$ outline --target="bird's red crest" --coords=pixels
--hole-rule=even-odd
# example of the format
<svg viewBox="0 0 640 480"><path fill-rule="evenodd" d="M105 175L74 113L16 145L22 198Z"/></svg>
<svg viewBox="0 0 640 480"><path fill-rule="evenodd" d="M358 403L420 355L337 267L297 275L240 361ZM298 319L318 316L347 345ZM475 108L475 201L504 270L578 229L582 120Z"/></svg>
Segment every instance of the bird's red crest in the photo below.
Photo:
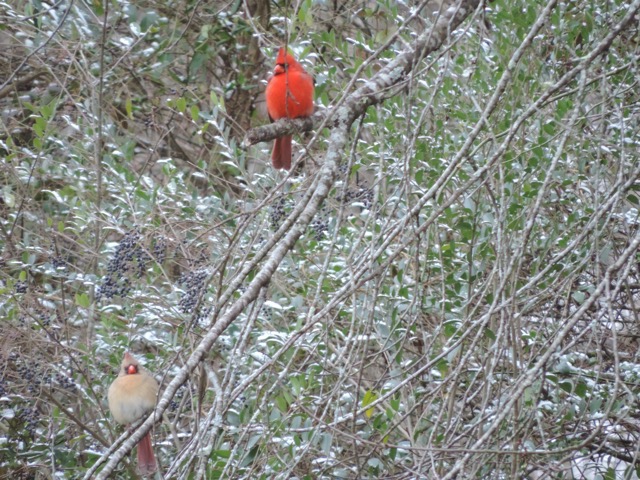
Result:
<svg viewBox="0 0 640 480"><path fill-rule="evenodd" d="M279 50L276 60L276 64L278 65L282 65L290 63L292 59L291 55L287 52L283 46Z"/></svg>

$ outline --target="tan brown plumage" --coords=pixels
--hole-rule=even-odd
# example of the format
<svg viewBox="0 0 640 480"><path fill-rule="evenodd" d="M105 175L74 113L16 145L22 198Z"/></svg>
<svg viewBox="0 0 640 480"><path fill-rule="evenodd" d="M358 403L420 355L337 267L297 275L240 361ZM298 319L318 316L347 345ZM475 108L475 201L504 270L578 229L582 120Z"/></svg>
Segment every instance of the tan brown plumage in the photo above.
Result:
<svg viewBox="0 0 640 480"><path fill-rule="evenodd" d="M108 404L113 417L118 423L126 425L135 422L155 407L159 387L152 375L147 372L129 352L125 352L118 376L111 385L108 391ZM143 476L156 472L157 466L151 443L151 432L148 432L138 444L138 469Z"/></svg>

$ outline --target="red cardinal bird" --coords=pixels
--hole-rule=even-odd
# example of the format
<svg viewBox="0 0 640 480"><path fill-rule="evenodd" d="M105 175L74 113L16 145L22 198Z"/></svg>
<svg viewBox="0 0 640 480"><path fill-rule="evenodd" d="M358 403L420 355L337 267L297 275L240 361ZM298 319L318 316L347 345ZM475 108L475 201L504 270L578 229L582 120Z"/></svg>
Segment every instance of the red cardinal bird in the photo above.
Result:
<svg viewBox="0 0 640 480"><path fill-rule="evenodd" d="M113 417L119 424L131 424L143 416L155 407L159 386L155 379L145 370L140 366L138 362L129 352L125 352L118 377L112 383L108 391L108 404ZM138 444L137 452L139 473L143 475L147 475L155 472L157 468L151 442L151 432L148 432Z"/></svg>
<svg viewBox="0 0 640 480"><path fill-rule="evenodd" d="M312 78L296 60L284 48L280 48L276 61L274 72L267 85L265 94L267 108L270 119L274 121L283 118L291 118L308 117L313 113L314 83ZM291 166L291 145L292 139L290 135L275 139L272 155L272 166L277 169L283 168L289 170Z"/></svg>

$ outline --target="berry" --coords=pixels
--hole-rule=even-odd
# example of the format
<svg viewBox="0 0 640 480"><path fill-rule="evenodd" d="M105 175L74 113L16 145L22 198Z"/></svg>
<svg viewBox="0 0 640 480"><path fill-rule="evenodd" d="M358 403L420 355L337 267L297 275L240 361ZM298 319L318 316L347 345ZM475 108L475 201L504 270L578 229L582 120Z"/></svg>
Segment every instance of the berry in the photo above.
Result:
<svg viewBox="0 0 640 480"><path fill-rule="evenodd" d="M31 407L22 407L18 413L17 418L24 422L24 428L31 438L35 437L36 428L39 420L39 412L35 408Z"/></svg>
<svg viewBox="0 0 640 480"><path fill-rule="evenodd" d="M312 230L313 236L316 241L320 241L324 238L326 233L328 230L328 218L329 216L328 211L324 205L309 226Z"/></svg>
<svg viewBox="0 0 640 480"><path fill-rule="evenodd" d="M27 289L28 285L26 281L17 281L15 284L15 292L19 294L27 293Z"/></svg>
<svg viewBox="0 0 640 480"><path fill-rule="evenodd" d="M156 236L154 240L153 248L152 253L154 258L157 263L163 263L166 258L167 245L167 241L166 237L162 236Z"/></svg>
<svg viewBox="0 0 640 480"><path fill-rule="evenodd" d="M121 240L107 266L107 272L98 288L96 296L98 301L103 297L109 299L115 296L124 297L128 295L132 288L130 279L128 277L129 271L138 278L142 277L146 271L146 267L150 259L140 244L142 237L140 230L136 228L126 233Z"/></svg>
<svg viewBox="0 0 640 480"><path fill-rule="evenodd" d="M60 373L56 373L54 378L56 383L62 388L66 390L73 391L77 388L76 384L75 383L72 379L67 376Z"/></svg>
<svg viewBox="0 0 640 480"><path fill-rule="evenodd" d="M209 271L205 268L200 268L182 275L180 282L185 288L179 302L179 306L183 313L192 313L198 304L203 293L207 285L206 281L209 276Z"/></svg>
<svg viewBox="0 0 640 480"><path fill-rule="evenodd" d="M269 207L269 218L271 227L274 231L278 229L282 223L283 220L286 216L286 211L287 199L283 196L278 196Z"/></svg>

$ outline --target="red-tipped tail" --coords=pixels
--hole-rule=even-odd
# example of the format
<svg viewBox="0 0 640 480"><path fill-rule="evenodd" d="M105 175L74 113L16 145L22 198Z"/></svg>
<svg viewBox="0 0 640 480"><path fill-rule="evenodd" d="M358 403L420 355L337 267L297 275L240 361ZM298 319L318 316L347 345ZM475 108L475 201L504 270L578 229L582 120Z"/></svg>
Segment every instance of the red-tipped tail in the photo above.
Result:
<svg viewBox="0 0 640 480"><path fill-rule="evenodd" d="M292 136L283 136L285 137L276 138L274 144L272 155L272 164L274 168L290 170L291 166L292 152Z"/></svg>
<svg viewBox="0 0 640 480"><path fill-rule="evenodd" d="M153 473L157 470L157 466L151 442L151 434L149 431L139 443L137 448L138 466L138 470L141 475L149 475Z"/></svg>

